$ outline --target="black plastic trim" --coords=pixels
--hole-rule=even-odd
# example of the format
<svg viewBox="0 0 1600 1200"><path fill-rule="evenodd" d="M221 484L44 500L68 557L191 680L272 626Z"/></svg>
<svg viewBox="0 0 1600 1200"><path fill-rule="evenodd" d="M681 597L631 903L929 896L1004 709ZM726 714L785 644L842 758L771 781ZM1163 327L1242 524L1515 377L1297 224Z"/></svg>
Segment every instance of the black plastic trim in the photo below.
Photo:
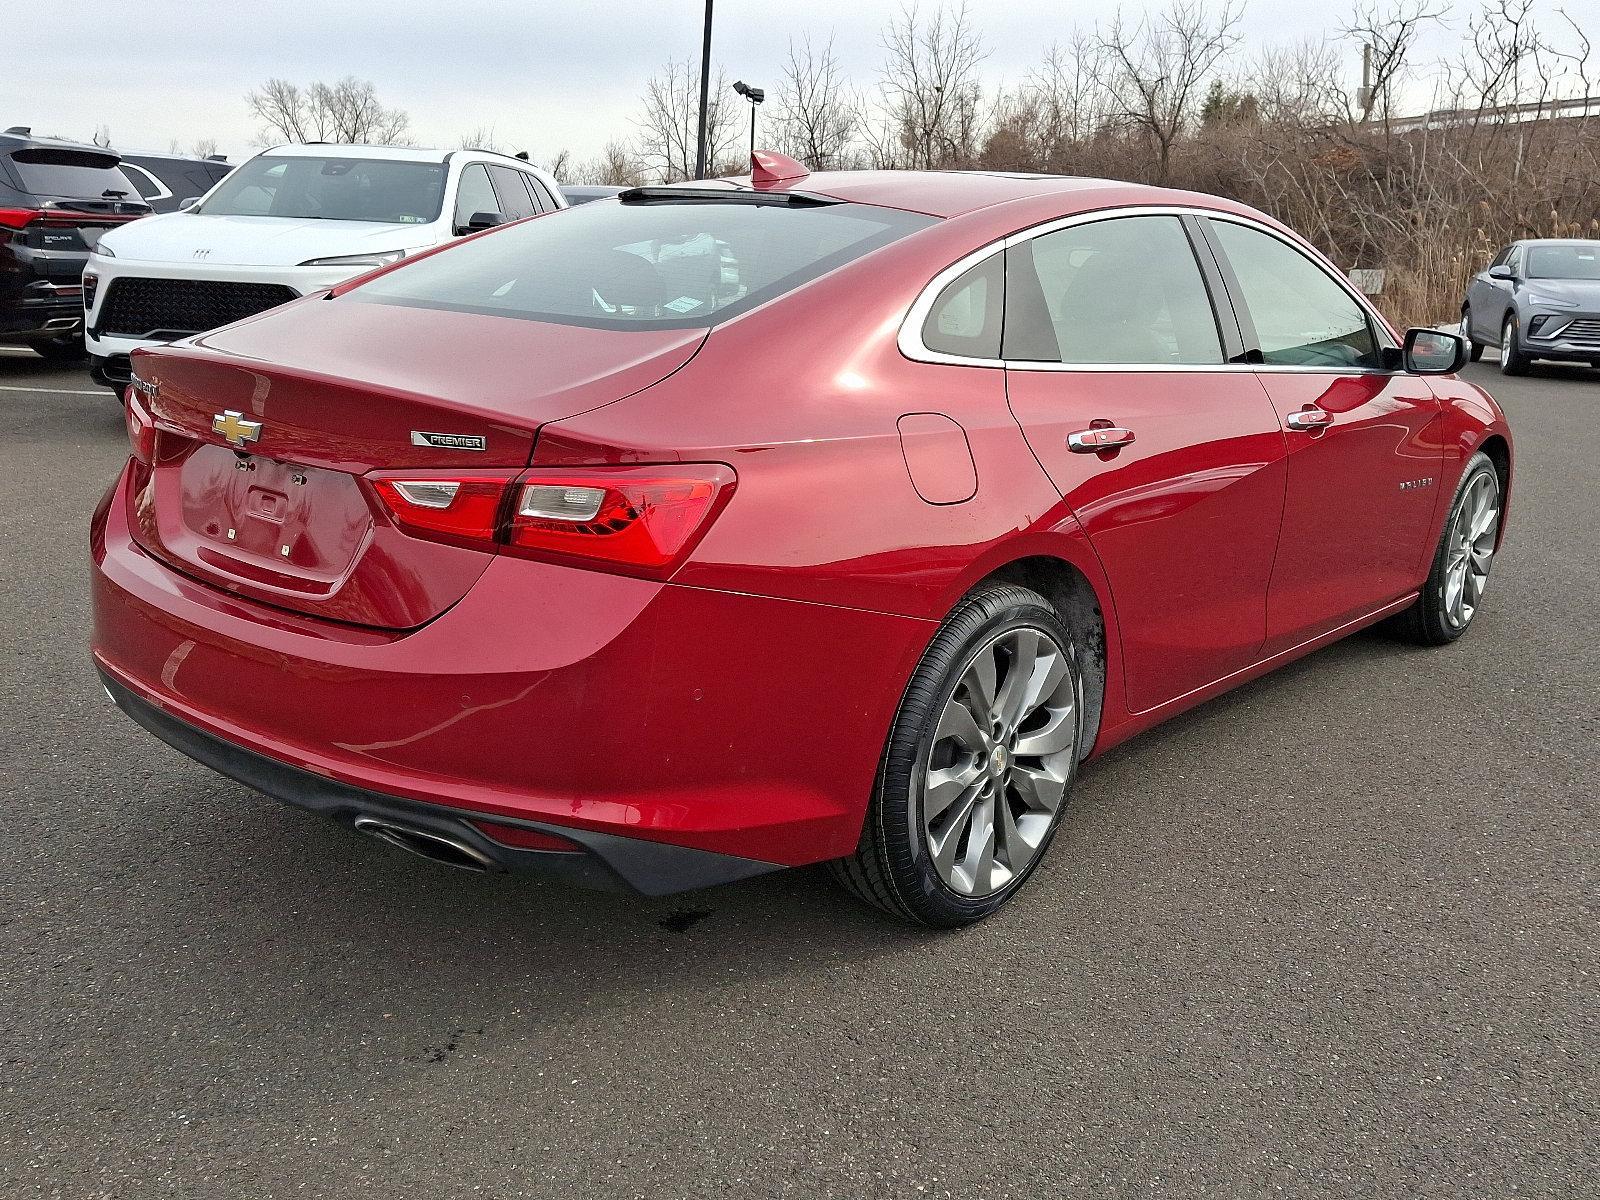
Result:
<svg viewBox="0 0 1600 1200"><path fill-rule="evenodd" d="M111 698L130 718L163 741L216 772L281 801L320 814L351 827L362 816L409 826L468 846L500 871L550 876L575 886L656 896L713 886L781 869L778 864L600 832L464 810L371 791L304 770L201 730L141 697L101 668L99 674ZM576 852L519 850L494 842L470 823L473 818L544 832L572 841L583 848Z"/></svg>

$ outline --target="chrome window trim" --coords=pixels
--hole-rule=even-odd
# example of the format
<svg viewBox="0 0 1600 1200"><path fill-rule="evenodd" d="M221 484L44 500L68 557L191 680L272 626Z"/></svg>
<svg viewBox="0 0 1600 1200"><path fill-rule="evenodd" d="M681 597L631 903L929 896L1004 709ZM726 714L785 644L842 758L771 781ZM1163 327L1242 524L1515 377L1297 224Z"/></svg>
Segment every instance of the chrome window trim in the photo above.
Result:
<svg viewBox="0 0 1600 1200"><path fill-rule="evenodd" d="M1306 256L1305 248L1263 222L1241 215L1198 206L1152 205L1100 209L1053 219L991 241L944 268L925 285L903 319L896 343L906 359L931 364L981 367L1020 371L1101 373L1232 372L1359 375L1392 375L1405 373L1397 369L1311 365L1232 363L1204 364L1139 363L1078 364L961 356L932 350L923 345L921 331L936 300L947 285L974 266L993 255L1058 230L1106 220L1147 216L1198 216L1227 221L1263 232L1288 246L1335 283L1356 303L1371 322L1380 346L1396 349L1387 322L1358 290L1319 257Z"/></svg>

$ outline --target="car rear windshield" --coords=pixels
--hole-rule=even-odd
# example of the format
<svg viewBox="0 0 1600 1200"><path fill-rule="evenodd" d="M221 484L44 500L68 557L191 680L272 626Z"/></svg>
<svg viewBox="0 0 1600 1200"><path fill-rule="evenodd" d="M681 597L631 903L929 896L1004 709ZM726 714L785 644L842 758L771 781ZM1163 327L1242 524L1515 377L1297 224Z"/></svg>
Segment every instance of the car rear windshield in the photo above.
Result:
<svg viewBox="0 0 1600 1200"><path fill-rule="evenodd" d="M1600 241L1568 244L1536 245L1529 248L1527 273L1529 278L1600 280Z"/></svg>
<svg viewBox="0 0 1600 1200"><path fill-rule="evenodd" d="M364 159L352 157L276 157L265 154L240 165L197 211L212 215L259 216L387 223L421 224L437 220L441 210L447 170L444 163Z"/></svg>
<svg viewBox="0 0 1600 1200"><path fill-rule="evenodd" d="M82 199L127 199L138 201L141 194L118 168L116 155L42 147L15 150L8 156L27 193L44 197Z"/></svg>
<svg viewBox="0 0 1600 1200"><path fill-rule="evenodd" d="M380 276L348 294L352 300L487 314L604 328L668 328L714 326L934 222L924 215L855 204L796 205L747 199L736 201L600 201L517 224Z"/></svg>

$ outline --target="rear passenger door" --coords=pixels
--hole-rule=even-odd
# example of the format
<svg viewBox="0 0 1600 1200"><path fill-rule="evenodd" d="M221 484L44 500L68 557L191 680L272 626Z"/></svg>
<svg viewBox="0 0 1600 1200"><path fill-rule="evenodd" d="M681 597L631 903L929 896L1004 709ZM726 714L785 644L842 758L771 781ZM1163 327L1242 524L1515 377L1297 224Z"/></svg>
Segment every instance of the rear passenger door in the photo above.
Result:
<svg viewBox="0 0 1600 1200"><path fill-rule="evenodd" d="M1424 379L1399 370L1399 351L1350 286L1285 238L1254 224L1213 215L1206 225L1218 248L1251 359L1285 429L1289 450L1282 534L1268 598L1268 653L1286 649L1362 616L1418 587L1425 574L1442 461L1441 406Z"/></svg>
<svg viewBox="0 0 1600 1200"><path fill-rule="evenodd" d="M1277 414L1252 370L1227 363L1240 349L1239 334L1209 256L1195 253L1202 237L1190 216L1095 214L1007 240L1003 350L1009 403L1036 457L1078 517L1107 571L1120 627L1127 699L1133 712L1154 708L1254 664L1265 640L1267 594L1284 498L1284 437Z"/></svg>

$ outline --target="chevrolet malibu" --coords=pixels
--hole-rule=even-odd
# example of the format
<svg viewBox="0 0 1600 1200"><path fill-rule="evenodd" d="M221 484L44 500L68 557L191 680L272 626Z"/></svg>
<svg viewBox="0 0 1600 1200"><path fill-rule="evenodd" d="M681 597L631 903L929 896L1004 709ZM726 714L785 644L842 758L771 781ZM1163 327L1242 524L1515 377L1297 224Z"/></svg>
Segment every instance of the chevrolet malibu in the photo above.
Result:
<svg viewBox="0 0 1600 1200"><path fill-rule="evenodd" d="M114 702L156 736L227 776L421 856L468 869L526 871L657 895L822 861L859 897L911 922L957 927L993 912L1019 890L1046 855L1081 763L1170 716L1379 620L1425 645L1453 642L1474 621L1502 531L1512 465L1508 425L1489 395L1455 377L1467 348L1454 333L1397 332L1308 244L1262 213L1208 196L1091 179L964 173L806 173L794 162L758 153L750 178L644 189L486 233L199 337L134 355L129 462L93 518L94 657Z"/></svg>

